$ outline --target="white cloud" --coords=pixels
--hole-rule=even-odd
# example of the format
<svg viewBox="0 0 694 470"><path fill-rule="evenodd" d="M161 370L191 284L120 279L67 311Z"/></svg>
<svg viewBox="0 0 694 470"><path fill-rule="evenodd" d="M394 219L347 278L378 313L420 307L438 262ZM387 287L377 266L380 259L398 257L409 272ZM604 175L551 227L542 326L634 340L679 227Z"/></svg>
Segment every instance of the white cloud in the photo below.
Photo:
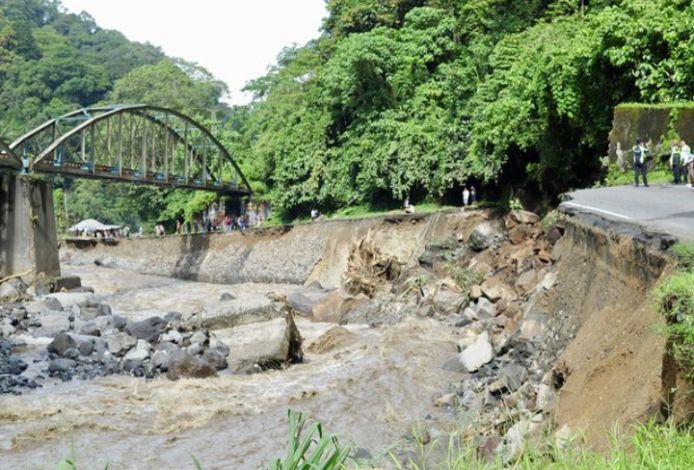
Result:
<svg viewBox="0 0 694 470"><path fill-rule="evenodd" d="M251 98L242 94L241 89L248 80L264 75L268 67L273 64L282 48L296 43L301 45L318 36L322 18L326 15L324 0L95 0L62 0L63 5L72 12L87 11L101 27L120 31L132 40L151 43L162 48L166 54L199 63L228 85L231 95L229 101L235 104L246 103Z"/></svg>

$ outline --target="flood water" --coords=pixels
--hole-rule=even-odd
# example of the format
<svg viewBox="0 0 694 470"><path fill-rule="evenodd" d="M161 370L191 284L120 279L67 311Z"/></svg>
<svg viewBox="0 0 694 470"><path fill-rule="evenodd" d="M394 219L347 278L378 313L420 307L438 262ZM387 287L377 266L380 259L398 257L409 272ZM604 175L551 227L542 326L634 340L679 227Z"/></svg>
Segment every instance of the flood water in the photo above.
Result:
<svg viewBox="0 0 694 470"><path fill-rule="evenodd" d="M433 405L434 399L456 376L440 367L455 351L455 342L448 328L433 320L409 319L398 325L376 328L359 325L343 327L348 331L334 330L336 325L299 319L297 324L304 339L306 362L282 371L271 371L254 375L233 375L224 371L217 378L170 381L164 377L152 380L119 376L49 385L21 396L0 396L0 460L3 468L52 468L74 448L79 468L139 469L194 468L192 454L208 469L259 469L284 453L287 436L287 409L297 409L322 422L327 432L334 433L377 456L422 421L431 426L446 426L451 419ZM232 286L198 283L121 272L104 268L66 266L64 272L81 276L117 313L134 319L175 310L187 315L210 308L224 291L232 293L240 306L261 302L267 292L289 292L294 286L246 284ZM321 347L310 346L318 339Z"/></svg>

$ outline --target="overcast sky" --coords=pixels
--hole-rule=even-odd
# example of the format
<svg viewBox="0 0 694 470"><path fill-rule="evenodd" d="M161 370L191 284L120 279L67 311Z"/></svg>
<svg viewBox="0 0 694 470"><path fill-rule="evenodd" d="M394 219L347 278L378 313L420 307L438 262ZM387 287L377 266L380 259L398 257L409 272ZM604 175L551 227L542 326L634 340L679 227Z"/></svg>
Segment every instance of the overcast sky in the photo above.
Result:
<svg viewBox="0 0 694 470"><path fill-rule="evenodd" d="M63 5L69 10L78 13L86 10L102 28L118 30L132 40L151 43L162 48L167 55L199 63L228 85L231 95L228 101L234 104L244 104L251 98L242 94L241 89L248 80L264 75L268 67L273 64L281 49L294 43L301 45L318 36L322 19L326 14L324 0L62 0Z"/></svg>

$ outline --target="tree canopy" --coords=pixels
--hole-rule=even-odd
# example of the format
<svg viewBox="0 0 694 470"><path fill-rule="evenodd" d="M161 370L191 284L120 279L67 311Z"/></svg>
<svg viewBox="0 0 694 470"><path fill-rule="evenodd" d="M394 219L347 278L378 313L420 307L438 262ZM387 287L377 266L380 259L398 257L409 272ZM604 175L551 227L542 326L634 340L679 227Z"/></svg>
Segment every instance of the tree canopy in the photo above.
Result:
<svg viewBox="0 0 694 470"><path fill-rule="evenodd" d="M275 210L288 219L315 206L325 212L351 205L396 203L404 197L457 201L462 184L482 185L487 193L507 188L550 199L566 189L592 182L600 170L599 157L605 154L614 105L624 101L667 102L692 99L694 95L694 6L690 0L329 0L321 35L305 45L285 48L267 74L246 84L255 97L249 105L230 108L222 103L227 88L199 65L167 57L155 46L130 42L117 32L101 29L88 14L65 14L57 0L6 0L0 3L0 135L11 138L41 121L76 107L108 102L141 102L174 107L211 126L239 163L259 198L271 201ZM88 181L64 185L72 217L84 215L98 207L106 221L136 223L191 214L208 203L212 196L147 188L127 188ZM139 200L137 209L128 209L127 200Z"/></svg>

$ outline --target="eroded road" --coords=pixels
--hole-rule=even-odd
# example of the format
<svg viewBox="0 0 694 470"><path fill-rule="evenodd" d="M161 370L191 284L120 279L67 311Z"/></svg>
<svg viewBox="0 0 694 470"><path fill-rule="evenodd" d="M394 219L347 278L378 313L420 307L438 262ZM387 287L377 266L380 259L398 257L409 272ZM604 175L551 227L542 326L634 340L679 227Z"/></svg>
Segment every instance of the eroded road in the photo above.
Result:
<svg viewBox="0 0 694 470"><path fill-rule="evenodd" d="M566 212L575 212L592 214L618 222L641 226L651 231L668 233L683 241L694 242L694 189L681 185L658 184L645 187L624 186L579 190L567 194L570 200L562 203L559 208Z"/></svg>

